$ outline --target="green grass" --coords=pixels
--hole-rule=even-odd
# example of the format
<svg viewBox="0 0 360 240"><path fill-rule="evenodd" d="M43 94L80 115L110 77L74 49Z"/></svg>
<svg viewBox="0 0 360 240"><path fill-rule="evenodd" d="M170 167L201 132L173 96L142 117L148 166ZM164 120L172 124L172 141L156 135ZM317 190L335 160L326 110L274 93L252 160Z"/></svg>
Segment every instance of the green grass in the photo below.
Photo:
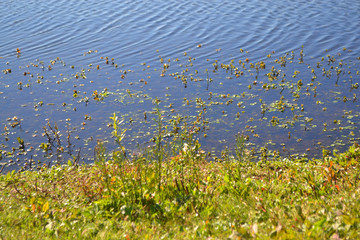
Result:
<svg viewBox="0 0 360 240"><path fill-rule="evenodd" d="M224 153L223 158L216 161L209 162L196 141L191 144L184 144L176 153L168 154L164 147L159 153L148 152L130 159L124 156L122 151L107 154L101 144L97 147L98 159L94 165L76 165L56 166L35 171L13 172L0 176L0 238L5 239L192 239L255 239L354 239L359 238L360 217L359 174L360 147L356 144L344 153L325 156L318 160L273 158L257 162L249 161L245 152L237 152L236 158Z"/></svg>

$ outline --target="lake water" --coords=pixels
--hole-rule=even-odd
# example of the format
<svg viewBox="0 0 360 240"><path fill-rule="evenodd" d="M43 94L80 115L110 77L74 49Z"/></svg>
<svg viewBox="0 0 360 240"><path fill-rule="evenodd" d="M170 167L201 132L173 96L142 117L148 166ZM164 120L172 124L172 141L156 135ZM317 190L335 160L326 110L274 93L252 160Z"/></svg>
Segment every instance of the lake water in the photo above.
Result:
<svg viewBox="0 0 360 240"><path fill-rule="evenodd" d="M253 58L263 58L269 51L286 52L298 49L304 44L307 53L315 57L320 57L325 49L336 51L344 47L353 49L355 56L359 49L360 5L358 1L209 1L91 1L18 1L1 1L1 39L0 52L3 57L12 55L15 48L23 48L22 60L51 59L58 56L64 59L74 62L82 61L81 53L91 49L98 49L102 55L110 55L120 59L128 65L136 65L143 61L154 59L157 49L163 56L173 56L193 48L198 44L204 44L206 48L199 51L199 56L207 57L213 54L211 50L221 48L225 57L238 56L240 47L250 51Z"/></svg>
<svg viewBox="0 0 360 240"><path fill-rule="evenodd" d="M237 132L248 134L252 142L257 145L270 144L275 149L287 148L290 153L304 152L316 156L324 146L345 146L357 141L359 136L357 89L360 49L360 1L205 1L62 1L9 0L0 2L0 67L2 71L0 79L0 122L3 130L0 142L3 153L1 162L16 161L21 163L27 159L43 158L42 151L38 146L47 140L43 129L49 118L50 124L59 126L63 143L67 142L67 125L72 137L71 143L86 156L90 156L97 139L108 139L112 131L107 126L114 111L124 120L124 128L128 128L129 146L133 148L144 142L138 135L145 138L153 123L144 120L144 112L150 113L154 106L151 100L158 96L162 101L160 107L169 110L168 119L173 118L171 114L194 115L199 113L199 99L205 100L208 138L201 138L204 149L215 152L226 146L233 146L234 137ZM267 91L265 84L270 84L267 74L273 66L279 66L273 61L287 53L287 66L275 67L290 78L277 85L274 91ZM232 71L221 67L221 63L230 65L231 61L244 73L238 79ZM256 73L249 63L266 63L266 71ZM18 151L19 146L18 137L24 140L26 156ZM100 101L96 98L95 91L105 97ZM312 81L314 68L318 79ZM217 60L220 70L213 71ZM281 111L281 104L286 105L287 111ZM292 99L296 94L300 94L299 100ZM299 115L300 121L294 120L294 115ZM326 71L332 71L332 75L326 76ZM341 68L342 72L337 75L335 71ZM299 76L291 77L298 70ZM305 62L299 64L299 57ZM321 66L317 67L322 58Z"/></svg>

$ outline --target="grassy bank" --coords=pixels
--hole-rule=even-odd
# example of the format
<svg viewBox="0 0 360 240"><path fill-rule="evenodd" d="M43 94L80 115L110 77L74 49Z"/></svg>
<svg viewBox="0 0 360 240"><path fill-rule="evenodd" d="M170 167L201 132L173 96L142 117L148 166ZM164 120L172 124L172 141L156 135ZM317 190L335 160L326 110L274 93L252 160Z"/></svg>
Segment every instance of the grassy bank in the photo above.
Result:
<svg viewBox="0 0 360 240"><path fill-rule="evenodd" d="M0 238L5 239L49 239L53 238L66 239L189 239L196 238L225 239L273 238L282 239L352 239L359 238L360 217L359 174L360 146L354 145L346 152L316 160L275 158L256 162L248 161L245 151L237 151L234 157L224 153L222 159L210 162L206 160L206 155L195 144L185 144L173 157L167 157L166 151L143 153L128 159L121 150L108 155L100 143L97 149L97 161L92 165L76 165L56 166L35 171L13 172L0 176Z"/></svg>

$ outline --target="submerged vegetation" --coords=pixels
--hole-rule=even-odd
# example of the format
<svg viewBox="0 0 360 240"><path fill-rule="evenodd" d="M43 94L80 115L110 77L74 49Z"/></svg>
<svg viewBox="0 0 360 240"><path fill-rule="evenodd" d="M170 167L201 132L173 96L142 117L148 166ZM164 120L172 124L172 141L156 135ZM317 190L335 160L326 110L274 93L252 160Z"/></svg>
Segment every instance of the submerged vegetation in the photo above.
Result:
<svg viewBox="0 0 360 240"><path fill-rule="evenodd" d="M70 65L58 57L47 62L38 60L23 65L16 62L21 60L22 50L17 49L13 56L0 59L3 74L0 78L0 95L4 103L0 121L4 124L0 145L0 160L5 171L16 169L39 169L44 165L62 164L68 161L92 163L94 159L94 149L100 140L111 151L115 151L115 146L109 136L114 123L110 118L115 113L119 122L117 126L126 129L128 136L122 144L129 150L130 155L140 152L145 148L177 140L179 131L186 131L196 138L211 160L220 157L223 149L233 150L236 133L243 134L249 154L256 158L264 156L272 158L278 156L321 157L322 153L336 149L344 150L359 140L359 104L357 99L359 88L359 58L353 60L346 55L352 51L345 48L335 55L327 54L318 60L306 57L304 48L284 54L270 53L262 59L252 61L250 52L240 49L238 58L222 59L221 49L216 49L214 56L206 59L196 56L197 49L206 47L202 44L174 58L159 56L131 69L112 57L104 56L93 50L84 53L84 58L99 59L85 67ZM161 134L160 138L152 137Z"/></svg>

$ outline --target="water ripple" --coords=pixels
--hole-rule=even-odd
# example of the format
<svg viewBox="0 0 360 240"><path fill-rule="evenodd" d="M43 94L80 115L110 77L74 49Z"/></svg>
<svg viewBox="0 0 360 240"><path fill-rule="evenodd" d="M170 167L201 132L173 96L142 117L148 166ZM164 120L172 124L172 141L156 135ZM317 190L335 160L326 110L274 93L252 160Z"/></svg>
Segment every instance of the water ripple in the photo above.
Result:
<svg viewBox="0 0 360 240"><path fill-rule="evenodd" d="M358 53L360 45L360 21L359 16L360 2L348 0L336 3L323 0L319 1L215 1L126 1L116 2L108 0L98 1L91 0L85 1L50 0L46 2L30 0L0 2L0 8L4 10L0 20L2 27L0 31L1 40L0 55L4 57L14 54L14 49L19 48L23 49L25 59L42 58L53 58L52 54L77 60L81 53L90 49L97 49L106 54L111 54L127 60L129 65L136 64L139 57L131 58L141 52L145 58L154 58L156 49L162 50L164 55L176 54L200 44L206 45L208 53L202 52L198 54L205 56L215 49L222 48L225 55L234 56L234 49L242 48L251 51L258 59L273 50L280 52L291 51L303 45L317 58L324 49L338 50L337 48L347 47L352 48L353 52Z"/></svg>

